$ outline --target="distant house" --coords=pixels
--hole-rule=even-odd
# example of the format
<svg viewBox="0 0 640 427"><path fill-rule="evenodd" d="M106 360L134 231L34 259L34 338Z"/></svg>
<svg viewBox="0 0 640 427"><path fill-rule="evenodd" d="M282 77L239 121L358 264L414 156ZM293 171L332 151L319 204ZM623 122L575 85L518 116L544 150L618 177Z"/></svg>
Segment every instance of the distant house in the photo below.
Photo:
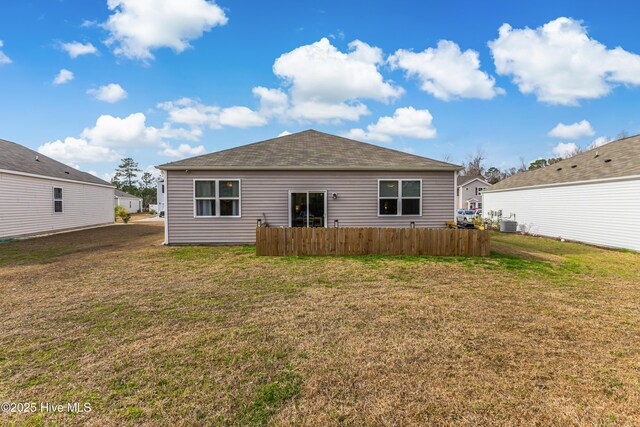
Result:
<svg viewBox="0 0 640 427"><path fill-rule="evenodd" d="M117 189L114 189L114 206L118 205L122 207L131 213L137 212L141 212L143 207L143 202L142 198L132 195Z"/></svg>
<svg viewBox="0 0 640 427"><path fill-rule="evenodd" d="M451 164L315 131L310 130L158 166L164 173L166 197L165 244L209 243L214 244L255 242L255 228L259 224L277 227L443 227L446 221L454 220L455 194L455 178L461 167Z"/></svg>
<svg viewBox="0 0 640 427"><path fill-rule="evenodd" d="M0 239L39 234L110 223L114 222L113 201L114 189L109 183L90 174L80 171L18 144L0 139Z"/></svg>
<svg viewBox="0 0 640 427"><path fill-rule="evenodd" d="M491 184L488 183L482 175L460 175L457 179L456 202L456 207L459 209L482 209L482 192L491 187Z"/></svg>
<svg viewBox="0 0 640 427"><path fill-rule="evenodd" d="M496 184L490 189L483 192L484 212L485 216L491 211L502 211L503 216L514 216L521 230L541 235L611 247L624 248L640 251L640 228L637 224L637 214L640 210L640 136L634 136L613 142L543 168L519 173Z"/></svg>
<svg viewBox="0 0 640 427"><path fill-rule="evenodd" d="M164 177L159 177L157 180L157 211L160 216L164 216L165 208L165 182Z"/></svg>

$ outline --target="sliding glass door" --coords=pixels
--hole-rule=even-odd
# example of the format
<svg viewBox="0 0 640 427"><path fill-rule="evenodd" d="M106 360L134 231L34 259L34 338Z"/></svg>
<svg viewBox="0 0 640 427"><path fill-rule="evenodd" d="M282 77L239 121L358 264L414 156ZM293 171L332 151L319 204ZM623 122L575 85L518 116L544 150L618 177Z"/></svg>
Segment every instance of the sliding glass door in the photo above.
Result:
<svg viewBox="0 0 640 427"><path fill-rule="evenodd" d="M326 227L326 192L290 192L290 226L295 227Z"/></svg>

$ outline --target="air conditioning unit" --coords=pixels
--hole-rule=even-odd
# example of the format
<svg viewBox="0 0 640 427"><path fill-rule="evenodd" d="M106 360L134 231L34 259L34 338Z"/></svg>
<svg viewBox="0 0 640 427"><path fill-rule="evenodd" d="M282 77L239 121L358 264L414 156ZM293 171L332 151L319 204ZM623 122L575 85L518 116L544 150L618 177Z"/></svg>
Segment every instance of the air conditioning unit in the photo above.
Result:
<svg viewBox="0 0 640 427"><path fill-rule="evenodd" d="M516 233L517 231L517 221L511 220L502 220L500 224L500 230L501 232L510 233Z"/></svg>

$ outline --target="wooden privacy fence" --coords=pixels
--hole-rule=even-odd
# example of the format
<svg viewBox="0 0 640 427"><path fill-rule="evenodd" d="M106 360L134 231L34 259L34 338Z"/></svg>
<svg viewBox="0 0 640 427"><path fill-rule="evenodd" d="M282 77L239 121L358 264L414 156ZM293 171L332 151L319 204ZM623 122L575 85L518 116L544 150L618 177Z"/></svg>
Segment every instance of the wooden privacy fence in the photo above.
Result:
<svg viewBox="0 0 640 427"><path fill-rule="evenodd" d="M490 256L490 245L489 230L410 228L313 228L257 227L256 232L256 255L277 256L301 256L305 255L326 256L361 255L373 254L390 255L464 256Z"/></svg>

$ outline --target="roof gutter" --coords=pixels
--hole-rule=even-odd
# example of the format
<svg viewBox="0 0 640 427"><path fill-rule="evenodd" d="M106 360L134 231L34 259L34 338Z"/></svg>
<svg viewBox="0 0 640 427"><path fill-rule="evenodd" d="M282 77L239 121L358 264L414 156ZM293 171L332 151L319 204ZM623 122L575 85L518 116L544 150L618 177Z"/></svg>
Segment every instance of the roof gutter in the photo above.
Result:
<svg viewBox="0 0 640 427"><path fill-rule="evenodd" d="M160 170L173 171L223 171L233 170L256 171L448 171L452 172L464 169L458 166L442 167L352 167L286 167L280 166L264 167L242 166L176 166L160 165L155 167Z"/></svg>

